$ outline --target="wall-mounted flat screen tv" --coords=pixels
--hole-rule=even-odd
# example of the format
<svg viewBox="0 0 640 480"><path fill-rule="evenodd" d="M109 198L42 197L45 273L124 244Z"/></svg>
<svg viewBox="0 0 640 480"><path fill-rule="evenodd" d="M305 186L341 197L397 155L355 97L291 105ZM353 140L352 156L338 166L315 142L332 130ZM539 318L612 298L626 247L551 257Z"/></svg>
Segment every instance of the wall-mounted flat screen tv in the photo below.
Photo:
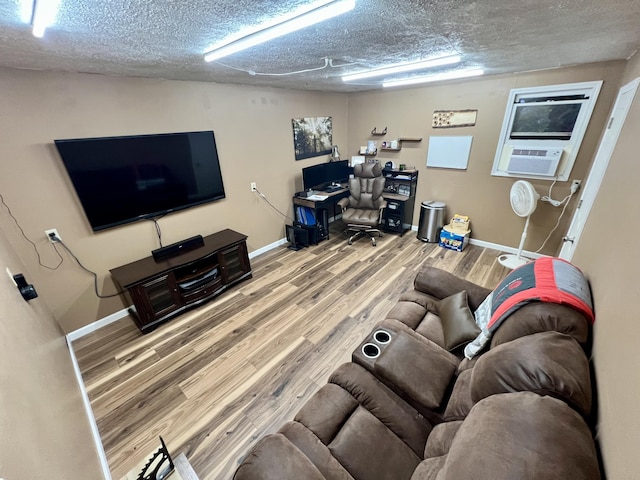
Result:
<svg viewBox="0 0 640 480"><path fill-rule="evenodd" d="M190 132L112 137L68 139L55 140L55 144L91 226L94 232L142 219L151 219L179 210L224 198L225 194L215 139L213 131Z"/></svg>

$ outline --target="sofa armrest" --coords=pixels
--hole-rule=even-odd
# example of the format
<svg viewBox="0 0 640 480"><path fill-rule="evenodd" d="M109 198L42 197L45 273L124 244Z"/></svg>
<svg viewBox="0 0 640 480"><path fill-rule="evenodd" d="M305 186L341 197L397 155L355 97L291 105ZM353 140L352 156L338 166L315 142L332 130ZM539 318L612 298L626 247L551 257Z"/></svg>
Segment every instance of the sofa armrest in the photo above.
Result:
<svg viewBox="0 0 640 480"><path fill-rule="evenodd" d="M472 311L476 309L489 294L491 290L471 282L458 277L451 273L431 266L425 266L418 273L414 281L414 289L432 296L438 299L442 299L459 292L463 290L467 291L469 307Z"/></svg>
<svg viewBox="0 0 640 480"><path fill-rule="evenodd" d="M352 354L353 361L364 367L424 415L430 416L430 411L440 410L446 399L446 395L458 366L459 360L453 355L428 339L416 333L401 323L387 321L379 324Z"/></svg>

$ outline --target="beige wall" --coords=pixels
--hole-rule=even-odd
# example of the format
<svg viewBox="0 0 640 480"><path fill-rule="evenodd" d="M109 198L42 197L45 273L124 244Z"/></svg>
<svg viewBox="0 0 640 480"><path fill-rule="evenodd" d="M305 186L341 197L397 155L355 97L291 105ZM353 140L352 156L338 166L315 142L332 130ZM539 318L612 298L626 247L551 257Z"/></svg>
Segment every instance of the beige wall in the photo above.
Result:
<svg viewBox="0 0 640 480"><path fill-rule="evenodd" d="M597 381L600 417L599 436L608 478L613 480L638 478L640 463L636 450L640 444L640 415L637 410L640 396L640 328L637 311L639 298L638 277L640 270L640 256L634 240L640 235L636 209L640 202L638 151L640 147L640 94L637 94L609 164L599 192L572 261L585 271L591 283L596 311L596 321L594 331L594 360ZM623 77L626 83L640 76L640 57L637 53L629 63Z"/></svg>
<svg viewBox="0 0 640 480"><path fill-rule="evenodd" d="M514 214L509 204L509 191L515 179L490 176L510 89L516 88L600 80L604 81L599 98L576 162L570 178L584 179L617 89L625 62L609 62L570 68L507 76L490 76L472 80L424 87L366 92L349 95L349 155L357 154L358 148L372 138L379 142L400 137L423 137L422 143L405 143L401 151L396 153L381 152L378 158L418 167L419 175L414 225L418 225L420 201L437 200L446 202L448 218L457 212L471 216L472 238L514 247L518 246L525 221ZM466 170L425 168L429 139L431 136L472 135L473 139L469 164ZM532 216L525 249L533 251L537 250L556 223L562 209L540 202L537 210ZM431 126L433 110L454 110L459 109L478 109L476 127L434 130ZM556 254L559 247L559 239L566 231L575 203L574 198L566 211L561 224L541 253ZM553 198L562 200L569 192L569 182L558 182L553 190ZM531 181L542 196L548 192L551 181ZM386 137L370 137L369 133L375 126L380 132L385 126L389 128Z"/></svg>
<svg viewBox="0 0 640 480"><path fill-rule="evenodd" d="M54 139L201 130L215 130L227 199L172 214L160 220L165 245L199 234L206 235L228 227L247 234L250 252L284 238L284 219L250 190L250 182L256 182L259 190L282 212L291 214L291 196L301 188L301 168L327 160L326 156L298 161L294 158L291 118L332 115L335 144L347 145L346 95L327 94L204 83L0 69L0 91L4 92L0 129L3 134L0 161L0 189L26 233L38 246L46 265L55 265L58 256L44 237L44 229L57 228L61 237L86 266L98 273L103 294L115 291L109 275L110 269L146 256L159 246L153 223L144 221L93 234L52 143ZM23 238L4 208L0 213L0 225L19 255L32 270L42 295L67 333L125 307L121 299L98 300L93 293L92 276L81 270L65 252L65 262L56 272L37 266L34 250Z"/></svg>
<svg viewBox="0 0 640 480"><path fill-rule="evenodd" d="M2 307L2 318L0 324L0 474L5 479L30 479L35 480L55 478L74 480L92 480L102 478L100 465L66 343L58 325L41 297L25 302L4 269L9 267L13 274L23 273L30 283L34 278L18 259L0 230L0 303Z"/></svg>
<svg viewBox="0 0 640 480"><path fill-rule="evenodd" d="M44 238L43 229L55 228L86 265L98 272L106 294L114 290L107 270L144 256L158 246L152 223L139 223L92 234L51 142L57 138L211 129L216 133L227 195L225 200L168 216L160 221L165 243L230 227L249 235L249 250L256 250L282 238L285 220L248 190L252 180L280 210L289 213L292 192L300 188L300 169L325 159L293 160L291 117L330 115L334 118L334 141L345 158L357 152L373 127L390 129L387 137L421 136L421 144L409 144L388 158L420 168L418 202L429 199L445 200L451 212L471 215L474 238L517 246L523 223L509 209L508 192L513 180L489 176L509 88L604 79L602 92L571 178L584 178L621 78L627 81L640 75L638 55L626 67L622 61L520 75L492 77L446 85L348 95L326 94L211 84L0 69L0 88L3 93L0 189L28 236L35 240L47 265L55 264L57 256ZM7 478L46 478L36 470L42 466L20 455L22 444L43 453L56 473L72 470L64 478L96 478L97 465L62 338L52 319L52 313L68 332L124 307L120 300L98 301L92 293L92 279L65 255L65 263L53 273L37 265L34 253L3 207L0 211L0 257L5 265L20 271L23 262L42 297L28 304L17 297L6 276L0 278L0 294L9 322L3 322L3 385L13 385L2 389L3 429L2 467ZM593 285L598 319L595 335L595 356L601 404L601 436L609 478L632 478L640 467L634 448L640 442L640 415L632 416L640 390L636 383L640 337L633 313L638 256L632 247L639 230L633 224L622 231L629 240L608 249L603 242L612 227L628 223L629 206L640 200L636 184L640 174L637 158L640 100L636 99L574 259L588 274ZM443 134L474 135L468 171L425 169L428 136ZM478 108L477 127L443 131L430 128L432 110ZM560 210L542 204L533 217L527 249L536 249L555 222ZM546 253L557 250L561 227ZM553 191L556 198L567 193L566 183ZM550 182L533 182L542 193ZM58 453L65 465L55 464Z"/></svg>

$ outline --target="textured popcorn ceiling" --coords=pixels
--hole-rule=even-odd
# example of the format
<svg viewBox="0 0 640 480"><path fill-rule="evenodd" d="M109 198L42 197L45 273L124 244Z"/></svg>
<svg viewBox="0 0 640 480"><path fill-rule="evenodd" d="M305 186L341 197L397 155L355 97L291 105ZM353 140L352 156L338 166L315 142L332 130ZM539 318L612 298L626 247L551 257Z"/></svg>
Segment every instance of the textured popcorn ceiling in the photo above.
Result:
<svg viewBox="0 0 640 480"><path fill-rule="evenodd" d="M640 0L477 0L356 0L356 8L349 13L220 60L224 64L203 62L203 53L210 46L245 27L252 26L310 2L298 0L62 0L56 23L39 39L32 36L29 25L20 18L21 0L0 0L0 66L21 68L274 86L310 90L345 92L380 88L378 80L364 80L356 84L344 84L339 76L345 73L452 52L463 54L464 62L458 68L481 67L489 74L520 72L630 57L640 45ZM253 75L247 72L279 74L324 66L326 57L335 65L317 71L290 75Z"/></svg>

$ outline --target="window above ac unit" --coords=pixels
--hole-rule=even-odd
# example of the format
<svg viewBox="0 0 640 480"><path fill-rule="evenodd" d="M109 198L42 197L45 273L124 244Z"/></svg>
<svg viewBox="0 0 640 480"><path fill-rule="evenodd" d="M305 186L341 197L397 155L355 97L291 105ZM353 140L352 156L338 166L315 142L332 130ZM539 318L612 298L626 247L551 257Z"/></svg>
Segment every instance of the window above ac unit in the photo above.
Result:
<svg viewBox="0 0 640 480"><path fill-rule="evenodd" d="M512 89L509 98L491 175L537 179L556 178L561 181L568 180L602 84L602 81L528 88Z"/></svg>

